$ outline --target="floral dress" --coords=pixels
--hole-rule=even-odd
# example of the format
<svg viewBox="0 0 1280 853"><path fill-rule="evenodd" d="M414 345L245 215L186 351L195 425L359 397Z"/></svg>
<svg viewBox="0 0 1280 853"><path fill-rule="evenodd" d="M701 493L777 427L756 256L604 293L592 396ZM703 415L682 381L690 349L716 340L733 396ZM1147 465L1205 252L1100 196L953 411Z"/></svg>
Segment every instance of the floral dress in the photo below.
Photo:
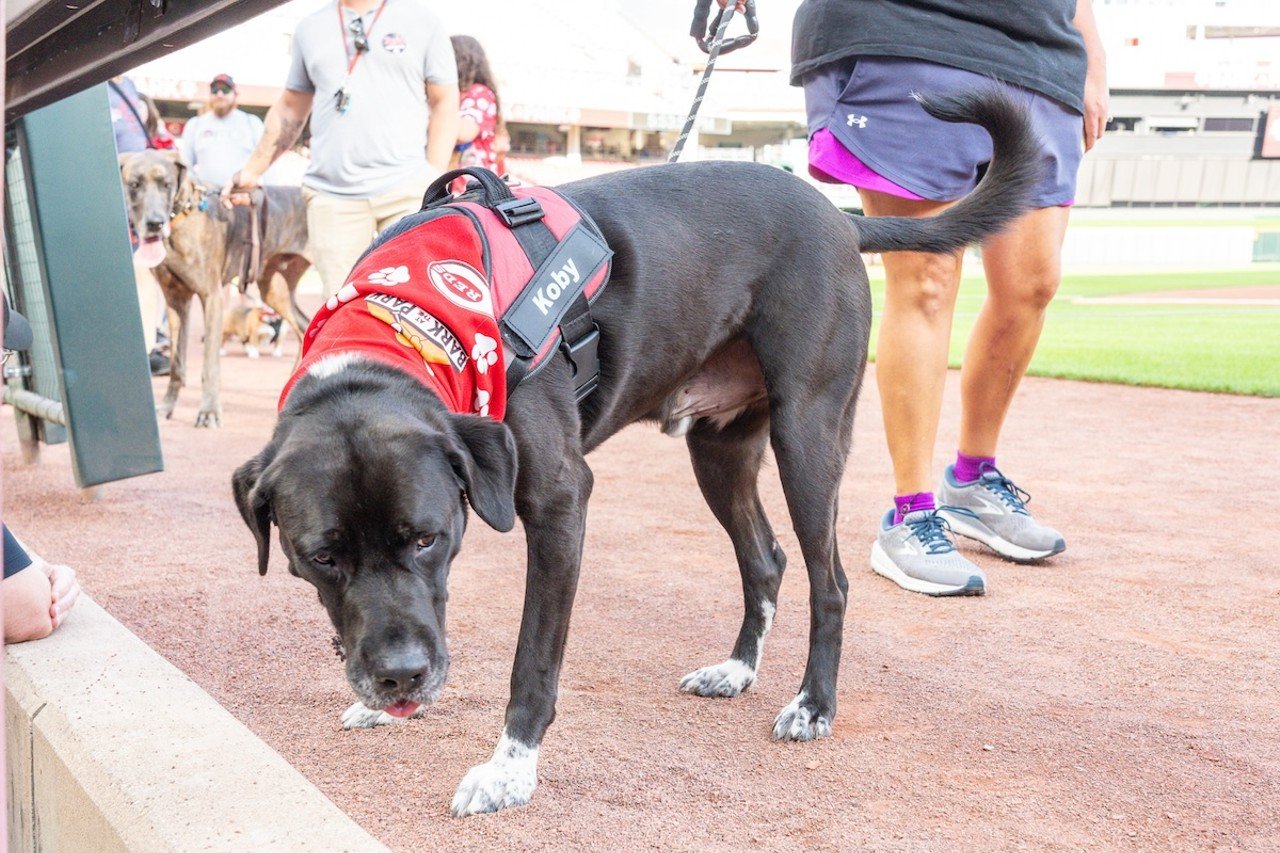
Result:
<svg viewBox="0 0 1280 853"><path fill-rule="evenodd" d="M474 83L462 95L460 103L460 115L464 118L470 118L476 122L479 127L479 132L471 142L458 145L456 150L459 156L459 166L479 166L498 172L498 160L495 143L498 120L498 109L495 96L490 88L480 83Z"/></svg>

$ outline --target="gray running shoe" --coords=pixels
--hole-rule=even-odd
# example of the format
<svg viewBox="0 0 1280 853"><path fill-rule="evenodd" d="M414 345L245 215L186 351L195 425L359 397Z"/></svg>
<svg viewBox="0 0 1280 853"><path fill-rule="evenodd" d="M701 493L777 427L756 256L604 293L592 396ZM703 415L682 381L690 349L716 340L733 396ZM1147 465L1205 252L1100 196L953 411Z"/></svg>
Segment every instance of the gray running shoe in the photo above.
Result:
<svg viewBox="0 0 1280 853"><path fill-rule="evenodd" d="M1066 546L1062 535L1056 530L1037 522L1026 508L1031 496L1018 487L995 467L984 463L982 476L972 483L962 484L956 481L953 466L947 467L937 495L940 513L944 514L951 528L955 533L981 542L1005 558L1017 562L1035 561L1062 552Z"/></svg>
<svg viewBox="0 0 1280 853"><path fill-rule="evenodd" d="M985 593L986 579L982 570L956 550L947 534L948 524L936 511L919 511L908 514L900 524L893 525L894 510L886 512L872 550L870 562L873 570L907 590L935 596L968 595L981 595Z"/></svg>

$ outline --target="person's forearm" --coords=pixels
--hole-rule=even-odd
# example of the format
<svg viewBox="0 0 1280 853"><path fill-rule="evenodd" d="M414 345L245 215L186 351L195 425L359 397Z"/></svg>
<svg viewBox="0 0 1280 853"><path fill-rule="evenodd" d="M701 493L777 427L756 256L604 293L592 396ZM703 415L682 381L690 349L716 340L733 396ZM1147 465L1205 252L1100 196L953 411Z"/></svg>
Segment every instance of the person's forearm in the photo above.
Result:
<svg viewBox="0 0 1280 853"><path fill-rule="evenodd" d="M458 139L459 123L458 106L459 108L457 87L438 87L444 90L429 94L429 120L426 149L428 162L438 171L443 172L448 168L451 155Z"/></svg>
<svg viewBox="0 0 1280 853"><path fill-rule="evenodd" d="M459 122L459 127L457 137L457 144L470 143L478 136L480 128L476 120L470 117L462 117Z"/></svg>
<svg viewBox="0 0 1280 853"><path fill-rule="evenodd" d="M1087 57L1087 74L1098 79L1105 79L1106 71L1106 56L1097 27L1091 0L1077 0L1076 13L1073 22L1082 35Z"/></svg>
<svg viewBox="0 0 1280 853"><path fill-rule="evenodd" d="M264 131L253 152L240 171L260 176L271 164L296 143L310 113L311 96L286 90L284 94L270 109L264 122Z"/></svg>
<svg viewBox="0 0 1280 853"><path fill-rule="evenodd" d="M1083 107L1082 133L1085 152L1090 151L1104 133L1109 119L1109 95L1106 77L1106 59L1090 0L1077 0L1076 14L1073 22L1080 32L1086 53L1086 76L1082 95Z"/></svg>

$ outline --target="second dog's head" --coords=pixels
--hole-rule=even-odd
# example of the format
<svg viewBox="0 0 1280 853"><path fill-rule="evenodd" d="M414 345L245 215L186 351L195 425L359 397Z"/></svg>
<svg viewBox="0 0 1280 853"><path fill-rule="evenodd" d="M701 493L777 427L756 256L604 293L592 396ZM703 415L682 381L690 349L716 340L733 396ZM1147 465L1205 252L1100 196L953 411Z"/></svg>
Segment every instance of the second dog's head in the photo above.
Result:
<svg viewBox="0 0 1280 853"><path fill-rule="evenodd" d="M448 574L465 530L468 503L488 524L503 532L514 527L515 444L508 427L484 417L450 414L413 379L390 368L365 362L340 369L336 376L314 369L293 389L268 447L234 472L233 489L241 514L257 538L260 574L267 572L271 524L276 524L291 573L313 584L339 636L345 656L347 680L363 705L403 717L436 700L447 676L446 611Z"/></svg>
<svg viewBox="0 0 1280 853"><path fill-rule="evenodd" d="M163 239L169 235L171 218L181 194L188 191L187 168L176 150L147 150L119 155L119 164L130 224L138 241L137 259L151 268L164 260L165 250Z"/></svg>

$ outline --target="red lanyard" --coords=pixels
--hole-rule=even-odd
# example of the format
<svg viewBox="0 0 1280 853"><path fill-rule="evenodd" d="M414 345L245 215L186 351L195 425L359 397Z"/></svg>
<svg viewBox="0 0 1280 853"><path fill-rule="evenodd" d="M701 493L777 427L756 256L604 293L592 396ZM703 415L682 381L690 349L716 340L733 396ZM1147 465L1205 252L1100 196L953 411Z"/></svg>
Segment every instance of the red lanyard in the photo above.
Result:
<svg viewBox="0 0 1280 853"><path fill-rule="evenodd" d="M338 1L337 10L344 49L349 61L347 74L348 78L353 71L363 51L356 50L353 57L347 45L347 37L348 27L345 23L342 11L342 3ZM373 31L382 12L386 5L387 0L382 0L367 31L363 32L370 51L372 48L371 39Z"/></svg>

